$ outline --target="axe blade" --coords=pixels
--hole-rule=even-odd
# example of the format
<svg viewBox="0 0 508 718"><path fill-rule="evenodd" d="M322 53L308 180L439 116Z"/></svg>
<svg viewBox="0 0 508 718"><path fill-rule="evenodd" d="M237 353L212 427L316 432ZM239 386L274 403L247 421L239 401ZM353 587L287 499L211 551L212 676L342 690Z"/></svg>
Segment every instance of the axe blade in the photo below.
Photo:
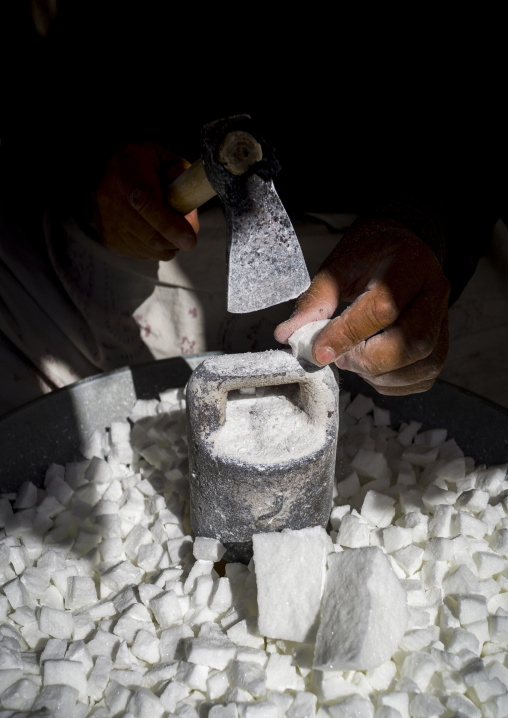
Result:
<svg viewBox="0 0 508 718"><path fill-rule="evenodd" d="M265 180L256 175L251 175L247 181L247 192L250 199L248 206L240 209L229 204L225 207L228 230L228 311L232 313L245 313L259 310L294 299L310 286L310 278L296 233L271 180Z"/></svg>

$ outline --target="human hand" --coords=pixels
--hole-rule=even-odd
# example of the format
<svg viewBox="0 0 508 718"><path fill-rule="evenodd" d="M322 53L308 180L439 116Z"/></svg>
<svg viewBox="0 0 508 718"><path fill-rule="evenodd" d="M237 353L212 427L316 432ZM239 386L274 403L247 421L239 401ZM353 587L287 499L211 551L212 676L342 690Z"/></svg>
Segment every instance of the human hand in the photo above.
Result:
<svg viewBox="0 0 508 718"><path fill-rule="evenodd" d="M194 248L199 227L196 209L184 217L171 208L165 197L165 188L188 167L189 163L160 146L149 142L130 144L109 159L104 175L93 197L93 209L95 221L104 246L116 254L142 260L158 260L167 261L173 259L179 250L188 251Z"/></svg>
<svg viewBox="0 0 508 718"><path fill-rule="evenodd" d="M326 260L307 291L298 300L292 317L275 329L275 339L285 344L293 332L309 322L331 317L340 301L352 302L341 315L334 319L320 332L313 346L313 356L317 363L323 365L335 362L338 367L358 374L382 394L401 395L426 391L431 387L442 368L448 351L448 306L449 284L432 250L406 226L394 220L380 218L358 220Z"/></svg>

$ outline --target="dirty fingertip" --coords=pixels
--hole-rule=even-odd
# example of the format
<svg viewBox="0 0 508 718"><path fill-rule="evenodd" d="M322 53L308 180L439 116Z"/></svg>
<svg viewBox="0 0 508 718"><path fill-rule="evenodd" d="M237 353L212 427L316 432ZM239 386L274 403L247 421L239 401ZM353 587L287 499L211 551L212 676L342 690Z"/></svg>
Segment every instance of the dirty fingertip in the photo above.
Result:
<svg viewBox="0 0 508 718"><path fill-rule="evenodd" d="M335 353L330 347L321 347L314 352L314 356L317 362L322 365L327 365L335 360Z"/></svg>

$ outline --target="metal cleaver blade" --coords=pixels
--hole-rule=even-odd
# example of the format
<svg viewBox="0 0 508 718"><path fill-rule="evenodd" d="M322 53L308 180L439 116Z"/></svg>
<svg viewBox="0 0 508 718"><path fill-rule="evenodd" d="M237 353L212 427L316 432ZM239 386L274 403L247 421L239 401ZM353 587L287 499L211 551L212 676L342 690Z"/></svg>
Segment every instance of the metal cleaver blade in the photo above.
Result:
<svg viewBox="0 0 508 718"><path fill-rule="evenodd" d="M247 179L248 193L252 201L240 211L236 207L233 212L229 206L225 207L228 231L228 311L232 313L244 313L256 311L294 299L310 286L310 278L296 233L271 180L265 180L256 175L252 175Z"/></svg>

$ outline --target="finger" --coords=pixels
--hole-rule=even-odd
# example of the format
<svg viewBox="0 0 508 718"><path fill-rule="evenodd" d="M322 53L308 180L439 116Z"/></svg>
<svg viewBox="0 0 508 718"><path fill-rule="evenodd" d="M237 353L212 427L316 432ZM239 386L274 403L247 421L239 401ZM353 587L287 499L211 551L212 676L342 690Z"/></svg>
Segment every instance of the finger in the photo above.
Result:
<svg viewBox="0 0 508 718"><path fill-rule="evenodd" d="M129 204L145 221L151 227L156 230L157 234L175 247L184 251L191 251L196 245L196 234L190 223L181 215L172 210L165 201L158 178L153 183L139 184L129 193Z"/></svg>
<svg viewBox="0 0 508 718"><path fill-rule="evenodd" d="M385 330L361 342L337 359L336 363L339 368L347 369L365 376L375 377L414 365L430 356L435 354L436 347L440 348L439 359L443 362L446 357L448 342L447 336L443 332L443 324L447 324L447 308L449 285L444 276L432 278L432 284L417 295L402 314Z"/></svg>
<svg viewBox="0 0 508 718"><path fill-rule="evenodd" d="M362 378L377 389L381 393L396 393L400 391L404 393L411 393L408 387L430 387L434 382L444 366L448 350L448 321L446 317L442 323L434 349L428 356L405 367L374 376L362 372L358 372Z"/></svg>
<svg viewBox="0 0 508 718"><path fill-rule="evenodd" d="M290 336L298 329L310 322L331 318L339 302L340 289L337 277L327 270L321 270L312 281L310 287L298 299L292 315L289 319L277 326L274 332L275 339L281 343L287 344Z"/></svg>
<svg viewBox="0 0 508 718"><path fill-rule="evenodd" d="M365 381L371 385L380 394L387 396L402 396L425 392L432 388L434 384L434 380L425 381L419 383L400 386L391 386L389 387L379 386L365 378Z"/></svg>

